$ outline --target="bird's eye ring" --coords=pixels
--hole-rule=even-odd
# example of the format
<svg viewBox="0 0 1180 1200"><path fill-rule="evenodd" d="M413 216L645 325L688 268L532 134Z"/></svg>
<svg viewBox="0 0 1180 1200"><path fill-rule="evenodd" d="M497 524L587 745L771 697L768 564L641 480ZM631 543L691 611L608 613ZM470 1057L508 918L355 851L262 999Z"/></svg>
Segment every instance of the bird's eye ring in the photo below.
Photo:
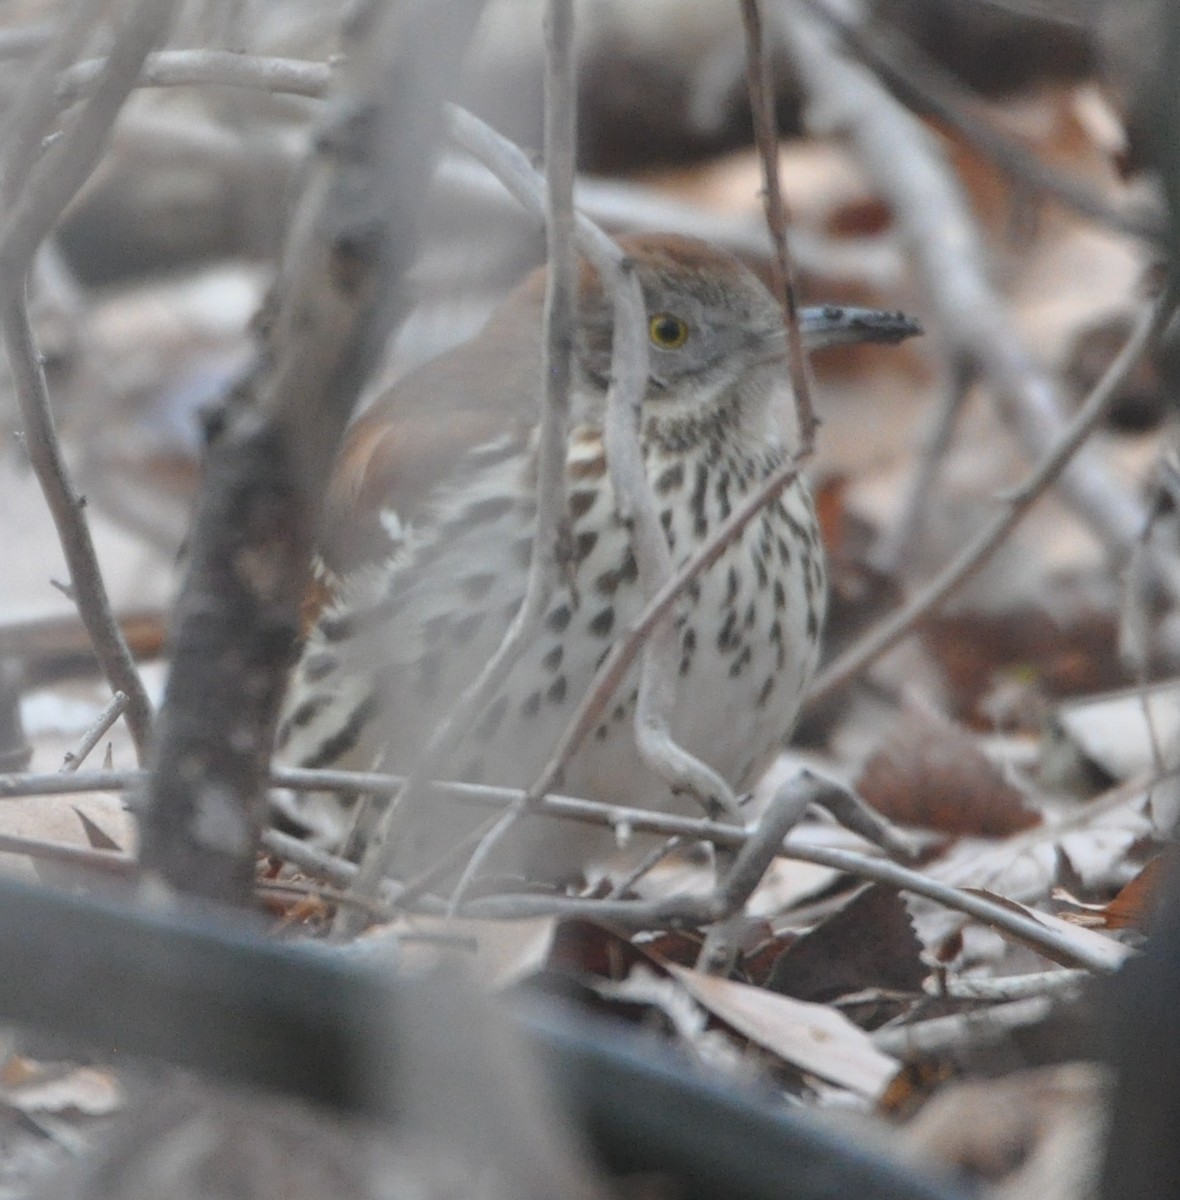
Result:
<svg viewBox="0 0 1180 1200"><path fill-rule="evenodd" d="M649 336L652 344L661 349L670 350L678 349L685 344L689 335L689 327L683 319L670 313L659 313L652 316L649 323Z"/></svg>

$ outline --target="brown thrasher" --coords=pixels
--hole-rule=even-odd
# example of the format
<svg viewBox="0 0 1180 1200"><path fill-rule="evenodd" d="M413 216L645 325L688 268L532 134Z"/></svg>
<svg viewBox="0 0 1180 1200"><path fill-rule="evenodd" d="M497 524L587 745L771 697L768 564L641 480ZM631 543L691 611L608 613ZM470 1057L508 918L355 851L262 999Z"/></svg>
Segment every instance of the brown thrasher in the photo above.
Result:
<svg viewBox="0 0 1180 1200"><path fill-rule="evenodd" d="M408 770L436 726L496 647L523 597L535 526L535 448L541 378L541 315L545 278L538 270L506 299L480 335L397 383L351 427L331 492L324 553L341 586L307 640L278 738L283 758L300 765ZM667 234L620 238L636 265L648 312L651 363L641 431L644 460L674 562L681 563L794 448L794 430L783 427L786 345L781 308L760 281L734 257L699 241ZM676 608L680 685L670 723L675 739L738 789L753 783L790 731L816 663L826 606L824 553L808 488L798 480L751 522L711 569L687 587ZM592 270L582 267L566 481L573 550L568 580L553 594L542 629L501 690L462 736L447 774L454 780L519 787L533 783L609 646L643 606L628 531L616 512L601 439L611 357L612 307ZM634 670L565 772L562 791L607 802L665 809L686 806L640 759L631 729L636 693ZM529 817L507 839L497 866L545 879L564 878L601 847L602 834L575 823ZM919 331L901 314L828 307L804 310L801 325L808 347L864 340L898 341ZM486 815L433 802L427 810L406 813L396 861L405 871L419 870Z"/></svg>

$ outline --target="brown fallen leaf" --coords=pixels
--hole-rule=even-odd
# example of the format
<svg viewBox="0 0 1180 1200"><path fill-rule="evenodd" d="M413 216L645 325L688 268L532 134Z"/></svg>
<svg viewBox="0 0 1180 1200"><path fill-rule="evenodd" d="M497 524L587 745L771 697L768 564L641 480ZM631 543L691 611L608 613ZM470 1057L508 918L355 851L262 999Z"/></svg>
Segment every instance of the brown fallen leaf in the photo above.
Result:
<svg viewBox="0 0 1180 1200"><path fill-rule="evenodd" d="M1024 796L983 753L974 737L964 729L929 712L912 709L903 714L868 761L856 788L875 809L894 821L958 835L1000 837L1036 826L1042 817L1027 807Z"/></svg>
<svg viewBox="0 0 1180 1200"><path fill-rule="evenodd" d="M769 989L802 1000L823 1003L871 988L918 993L929 971L920 958L923 947L914 931L905 905L896 889L875 884L859 891L840 910L794 941L776 960L764 985Z"/></svg>

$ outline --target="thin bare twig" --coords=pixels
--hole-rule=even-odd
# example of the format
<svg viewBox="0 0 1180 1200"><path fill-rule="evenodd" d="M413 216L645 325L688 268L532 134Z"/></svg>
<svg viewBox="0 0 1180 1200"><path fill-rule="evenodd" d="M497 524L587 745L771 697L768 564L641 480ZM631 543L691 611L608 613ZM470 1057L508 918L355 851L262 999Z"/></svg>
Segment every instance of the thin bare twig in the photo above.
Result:
<svg viewBox="0 0 1180 1200"><path fill-rule="evenodd" d="M871 1035L874 1046L882 1052L900 1055L938 1054L954 1049L961 1052L963 1047L989 1043L1008 1036L1015 1030L1042 1022L1052 1013L1053 1003L1048 996L1037 996L1000 1005L879 1030Z"/></svg>
<svg viewBox="0 0 1180 1200"><path fill-rule="evenodd" d="M1166 297L1148 311L1049 453L1020 486L1005 497L1005 507L948 565L904 606L867 633L816 677L808 694L808 703L816 702L844 685L915 629L916 624L971 577L998 548L1039 497L1061 473L1096 426L1128 374L1162 330L1173 312L1172 300Z"/></svg>
<svg viewBox="0 0 1180 1200"><path fill-rule="evenodd" d="M828 867L920 895L953 910L960 911L1036 949L1059 962L1106 974L1116 971L1131 951L1111 939L1097 941L1072 936L985 896L954 888L890 861L832 847L795 846L788 842L782 848L782 857ZM664 928L710 920L715 910L687 898L672 898L663 902L612 902L531 895L488 897L470 901L460 909L460 915L492 919L523 919L541 916L576 916L617 922L631 928L652 927L650 921Z"/></svg>
<svg viewBox="0 0 1180 1200"><path fill-rule="evenodd" d="M788 212L778 176L778 139L775 109L775 93L769 46L764 37L760 0L739 0L745 31L747 83L757 147L762 166L766 220L774 251L772 258L772 281L774 293L783 309L788 342L788 365L794 398L800 457L808 456L813 450L818 422L812 401L809 363L804 352L799 324L797 275L787 239Z"/></svg>
<svg viewBox="0 0 1180 1200"><path fill-rule="evenodd" d="M118 690L109 702L83 734L76 748L67 752L60 770L64 773L75 773L85 759L125 710L127 705L127 695Z"/></svg>
<svg viewBox="0 0 1180 1200"><path fill-rule="evenodd" d="M672 836L654 847L630 870L615 882L606 895L606 899L621 899L634 887L636 883L669 855L688 844L685 839L679 836Z"/></svg>
<svg viewBox="0 0 1180 1200"><path fill-rule="evenodd" d="M1129 952L1112 940L1099 952L1093 939L1074 939L984 895L962 890L894 862L836 847L796 845L787 840L779 851L782 857L827 867L906 890L968 915L1042 949L1055 958L1102 974L1114 970ZM637 832L711 842L717 846L740 851L754 835L753 831L726 823L549 794L538 805L545 815L590 822L612 828L625 824ZM507 896L468 901L458 914L509 920L545 915L580 915L606 919L615 911L602 901L540 896ZM0 797L134 788L142 784L145 772L125 772L0 776ZM295 770L274 770L273 785L317 792L334 787L347 791L391 795L401 789L403 778L362 772ZM269 851L346 888L357 869L354 865L271 830L263 836ZM520 790L467 784L437 783L439 794L498 809L520 802L526 794ZM623 909L627 921L640 910ZM663 913L673 917L687 909Z"/></svg>
<svg viewBox="0 0 1180 1200"><path fill-rule="evenodd" d="M1070 937L984 895L963 890L896 863L840 848L796 845L787 840L778 852L784 857L828 867L903 889L980 920L1045 952L1054 959L1102 973L1115 970L1128 952L1117 943ZM468 901L458 915L517 920L537 916L582 916L594 919L618 919L630 927L641 927L650 920L674 925L691 917L708 919L717 909L690 908L677 899L671 908L640 902L589 900L538 896L504 896ZM710 842L719 847L740 851L754 835L750 830L715 821L551 795L539 802L538 811L554 816L591 821L614 828L624 824L636 831ZM392 792L400 780L350 772L284 771L273 774L276 784L316 789L316 781L326 777L351 791ZM519 803L522 795L518 790L459 784L438 785L444 794L491 806Z"/></svg>
<svg viewBox="0 0 1180 1200"><path fill-rule="evenodd" d="M315 98L327 96L334 70L328 63L206 49L159 51L148 56L136 82L137 87L211 86L243 88L266 93L277 93ZM77 63L59 75L56 82L56 103L65 108L92 93L102 68L101 60L85 60Z"/></svg>
<svg viewBox="0 0 1180 1200"><path fill-rule="evenodd" d="M941 979L937 974L928 980L925 989L929 995L954 999L993 1002L1004 1002L1063 993L1077 993L1082 985L1091 978L1088 972L1078 969L1061 968L1037 973L989 978L952 976Z"/></svg>
<svg viewBox="0 0 1180 1200"><path fill-rule="evenodd" d="M137 873L138 865L134 856L118 851L97 849L6 833L0 833L0 851L15 854L42 861L130 878Z"/></svg>
<svg viewBox="0 0 1180 1200"><path fill-rule="evenodd" d="M151 706L120 626L111 609L89 529L81 511L85 501L75 492L65 465L52 417L43 370L33 339L22 283L14 285L21 290L4 304L0 319L24 430L24 444L55 524L70 573L71 594L110 687L128 697L126 719L140 763L146 757L151 728Z"/></svg>

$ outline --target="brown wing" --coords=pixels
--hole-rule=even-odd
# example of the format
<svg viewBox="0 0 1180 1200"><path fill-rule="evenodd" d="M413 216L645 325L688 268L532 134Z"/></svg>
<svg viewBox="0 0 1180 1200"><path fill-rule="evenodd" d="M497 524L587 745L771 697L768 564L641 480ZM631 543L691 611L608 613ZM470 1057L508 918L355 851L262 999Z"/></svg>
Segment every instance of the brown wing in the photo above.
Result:
<svg viewBox="0 0 1180 1200"><path fill-rule="evenodd" d="M327 495L321 544L323 559L335 573L387 557L392 546L379 517L383 510L395 512L402 521L415 520L438 484L455 479L468 452L503 435L523 440L536 419L540 382L540 345L544 279L537 271L504 301L478 336L411 373L374 401L349 429Z"/></svg>

